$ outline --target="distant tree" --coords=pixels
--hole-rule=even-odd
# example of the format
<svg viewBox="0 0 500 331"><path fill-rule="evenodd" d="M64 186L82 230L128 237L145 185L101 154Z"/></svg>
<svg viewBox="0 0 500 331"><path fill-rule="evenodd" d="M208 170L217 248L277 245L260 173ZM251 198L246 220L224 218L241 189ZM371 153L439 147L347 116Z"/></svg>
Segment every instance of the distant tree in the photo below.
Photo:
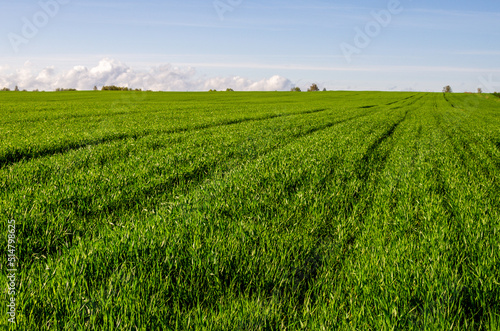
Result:
<svg viewBox="0 0 500 331"><path fill-rule="evenodd" d="M313 83L309 89L308 88L308 92L313 92L320 91L317 85L318 84Z"/></svg>
<svg viewBox="0 0 500 331"><path fill-rule="evenodd" d="M98 90L97 86L94 86L93 91L98 91Z"/></svg>
<svg viewBox="0 0 500 331"><path fill-rule="evenodd" d="M10 89L5 87L0 91L2 91L6 92L10 91Z"/></svg>
<svg viewBox="0 0 500 331"><path fill-rule="evenodd" d="M478 94L482 94L482 89L480 88L478 88L477 91Z"/></svg>
<svg viewBox="0 0 500 331"><path fill-rule="evenodd" d="M104 86L100 89L103 91L131 91L132 89L127 88L129 87L120 87L113 85L111 86Z"/></svg>
<svg viewBox="0 0 500 331"><path fill-rule="evenodd" d="M301 91L300 87L293 87L292 89L291 87L291 92L301 92Z"/></svg>
<svg viewBox="0 0 500 331"><path fill-rule="evenodd" d="M56 88L56 90L54 91L58 92L62 92L73 91L77 91L76 89L72 88L64 89L66 88Z"/></svg>
<svg viewBox="0 0 500 331"><path fill-rule="evenodd" d="M217 90L215 89L210 89L209 92L217 92Z"/></svg>
<svg viewBox="0 0 500 331"><path fill-rule="evenodd" d="M227 92L233 92L235 91L231 88L227 88L226 91Z"/></svg>
<svg viewBox="0 0 500 331"><path fill-rule="evenodd" d="M328 90L325 88L324 87L323 92L326 92Z"/></svg>
<svg viewBox="0 0 500 331"><path fill-rule="evenodd" d="M16 84L15 89L14 91L18 92L19 90L18 86Z"/></svg>
<svg viewBox="0 0 500 331"><path fill-rule="evenodd" d="M452 93L452 89L450 85L448 85L443 88L443 93Z"/></svg>

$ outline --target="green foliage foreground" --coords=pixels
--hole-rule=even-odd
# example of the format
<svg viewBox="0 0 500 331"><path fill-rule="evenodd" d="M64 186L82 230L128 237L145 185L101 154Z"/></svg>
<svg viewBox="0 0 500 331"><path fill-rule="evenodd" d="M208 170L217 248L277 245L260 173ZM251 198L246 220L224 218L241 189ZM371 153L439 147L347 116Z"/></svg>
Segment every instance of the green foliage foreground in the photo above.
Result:
<svg viewBox="0 0 500 331"><path fill-rule="evenodd" d="M253 330L267 329L350 330L437 330L498 329L500 315L500 100L479 95L355 92L295 93L167 93L121 92L0 93L0 227L2 256L7 256L7 220L17 220L17 328L25 330L143 330L166 329ZM10 298L5 291L0 322L8 326L7 303ZM3 263L1 283L7 284L7 268Z"/></svg>

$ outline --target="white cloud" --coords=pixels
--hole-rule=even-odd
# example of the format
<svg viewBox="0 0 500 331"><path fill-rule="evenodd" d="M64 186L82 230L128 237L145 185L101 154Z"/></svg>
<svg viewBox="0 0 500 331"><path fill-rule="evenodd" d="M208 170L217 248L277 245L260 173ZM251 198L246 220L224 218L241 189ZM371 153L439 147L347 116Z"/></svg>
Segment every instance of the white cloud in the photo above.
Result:
<svg viewBox="0 0 500 331"><path fill-rule="evenodd" d="M275 76L257 81L237 76L208 78L199 76L193 67L178 67L168 64L152 67L147 71L138 71L121 62L114 59L104 58L95 67L75 66L71 69L64 72L58 72L54 66L47 67L37 72L31 63L27 62L19 69L9 73L7 68L0 68L0 87L6 87L13 88L16 84L22 89L31 90L35 89L44 90L53 90L57 88L75 88L79 90L90 90L95 86L114 85L135 88L166 91L203 91L211 89L223 90L229 87L241 91L262 91L289 90L293 83L285 77Z"/></svg>
<svg viewBox="0 0 500 331"><path fill-rule="evenodd" d="M229 86L235 90L246 91L265 91L284 90L288 90L292 87L292 83L287 79L283 77L277 75L267 79L263 79L259 81L255 82L248 79L237 76L233 77L219 78L213 78L206 81L204 85L204 89L224 89Z"/></svg>

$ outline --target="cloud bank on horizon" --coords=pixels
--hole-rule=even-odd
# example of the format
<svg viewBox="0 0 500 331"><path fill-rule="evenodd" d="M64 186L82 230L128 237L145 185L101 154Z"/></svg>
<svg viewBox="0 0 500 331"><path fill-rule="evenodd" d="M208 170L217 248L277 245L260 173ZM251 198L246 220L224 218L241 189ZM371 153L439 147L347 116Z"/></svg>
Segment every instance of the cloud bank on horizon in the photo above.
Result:
<svg viewBox="0 0 500 331"><path fill-rule="evenodd" d="M222 90L229 88L239 91L282 91L289 90L293 85L289 79L276 75L256 81L238 76L214 77L199 76L195 69L191 67L179 67L168 64L151 67L148 71L135 70L126 64L111 58L103 58L96 66L89 68L85 66L75 66L70 70L59 72L55 66L46 67L40 71L35 69L29 61L25 63L23 67L12 72L7 68L0 67L0 86L12 89L17 86L21 89L50 91L59 88L74 88L80 90L91 90L95 86L99 87L111 85L157 91L206 91L211 89Z"/></svg>

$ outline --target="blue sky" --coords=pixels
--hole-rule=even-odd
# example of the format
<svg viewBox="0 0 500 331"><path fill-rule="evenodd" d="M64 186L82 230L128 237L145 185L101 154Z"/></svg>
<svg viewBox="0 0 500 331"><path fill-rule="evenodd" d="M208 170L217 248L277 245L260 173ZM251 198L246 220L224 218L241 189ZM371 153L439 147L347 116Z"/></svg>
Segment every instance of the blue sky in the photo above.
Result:
<svg viewBox="0 0 500 331"><path fill-rule="evenodd" d="M89 89L95 84L112 83L167 90L202 90L209 87L222 88L230 83L237 89L289 89L291 85L305 88L313 82L328 89L357 90L404 90L437 91L449 83L455 91L474 91L478 88L500 90L500 2L403 0L349 1L268 1L253 0L114 1L48 0L32 1L19 0L1 3L0 21L0 85L18 84L25 88L49 89L66 83L82 89ZM373 13L382 13L383 20L378 22ZM345 56L346 45L356 50ZM36 33L25 27L34 24ZM359 30L366 36L359 40Z"/></svg>

